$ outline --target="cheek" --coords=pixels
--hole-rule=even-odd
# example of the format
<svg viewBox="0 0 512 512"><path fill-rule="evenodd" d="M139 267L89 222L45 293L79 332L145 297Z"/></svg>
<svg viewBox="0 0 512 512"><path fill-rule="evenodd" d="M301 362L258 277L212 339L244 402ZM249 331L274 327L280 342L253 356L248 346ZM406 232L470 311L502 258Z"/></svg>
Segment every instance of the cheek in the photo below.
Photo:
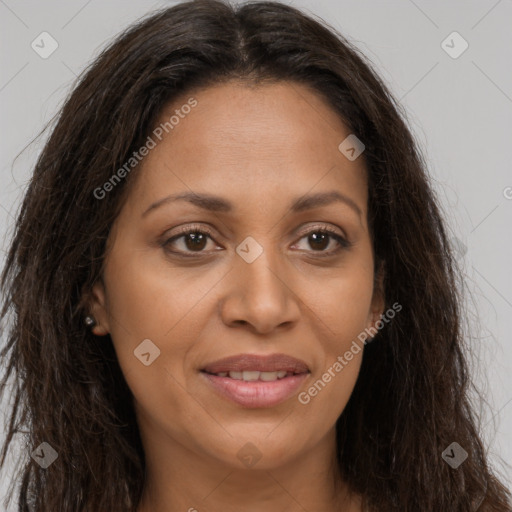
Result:
<svg viewBox="0 0 512 512"><path fill-rule="evenodd" d="M354 265L349 268L345 268L338 273L334 273L328 278L318 282L308 281L305 285L305 289L302 295L303 300L318 318L318 326L322 325L325 329L324 339L329 339L331 345L336 346L355 337L366 328L371 307L373 292L373 273L368 272L366 268Z"/></svg>
<svg viewBox="0 0 512 512"><path fill-rule="evenodd" d="M358 354L353 356L352 360L345 365L337 366L331 360L322 372L314 377L306 388L297 395L297 406L310 425L310 429L317 441L334 425L343 412L350 398L358 377L362 359L362 351Z"/></svg>
<svg viewBox="0 0 512 512"><path fill-rule="evenodd" d="M300 407L304 407L309 418L315 418L320 431L323 425L333 425L342 413L354 389L360 370L364 348L364 343L358 338L367 326L368 314L371 301L371 281L365 282L340 279L327 293L322 294L314 309L319 312L319 320L315 322L316 328L316 338L322 347L321 362L312 375L310 381L304 391L297 396Z"/></svg>
<svg viewBox="0 0 512 512"><path fill-rule="evenodd" d="M185 367L188 361L187 355L198 336L201 328L196 312L201 299L207 291L208 286L212 287L216 280L211 279L185 286L185 280L179 272L171 272L158 266L144 265L140 258L112 258L105 269L105 283L108 294L110 333L123 374L133 395L138 414L142 417L157 419L170 431L174 431L174 421L169 421L169 410L173 418L198 416L199 422L200 412L190 407L191 400L186 390Z"/></svg>
<svg viewBox="0 0 512 512"><path fill-rule="evenodd" d="M162 258L148 264L145 251L131 252L121 247L117 253L113 251L105 269L105 283L108 294L111 335L118 359L128 384L138 400L158 401L160 396L171 396L186 386L187 365L191 365L191 358L206 323L213 313L211 309L204 309L208 303L208 296L226 272L221 270L181 269L172 267ZM136 356L149 352L150 365L146 366ZM142 343L148 344L148 350L138 350ZM175 407L179 406L180 400L175 396ZM164 404L154 404L158 410Z"/></svg>
<svg viewBox="0 0 512 512"><path fill-rule="evenodd" d="M107 293L108 311L111 337L121 366L125 375L132 372L139 373L145 368L144 362L152 361L149 367L154 369L165 357L167 351L162 342L167 334L180 328L179 320L185 315L186 297L176 286L169 286L165 279L165 274L142 264L139 258L127 251L121 259L120 252L112 254L106 267L104 276ZM147 353L151 354L145 357L146 361L139 356ZM139 347L145 346L147 350L139 351ZM174 353L179 352L179 346L175 346Z"/></svg>
<svg viewBox="0 0 512 512"><path fill-rule="evenodd" d="M373 292L373 273L366 267L355 265L339 273L338 277L331 279L322 286L309 287L311 300L308 304L316 314L316 338L322 345L322 360L320 367L316 369L310 383L303 394L297 398L303 406L310 409L311 416L316 416L329 423L334 423L346 406L358 378L364 347L361 336L367 327Z"/></svg>
<svg viewBox="0 0 512 512"><path fill-rule="evenodd" d="M114 323L113 328L121 334L119 341L152 338L164 340L174 332L195 327L194 309L201 300L216 284L218 277L199 270L194 271L194 277L191 281L191 269L183 270L172 268L163 260L155 264L150 264L142 252L122 257L113 256L105 270L108 295L109 311ZM121 261L121 266L115 263Z"/></svg>

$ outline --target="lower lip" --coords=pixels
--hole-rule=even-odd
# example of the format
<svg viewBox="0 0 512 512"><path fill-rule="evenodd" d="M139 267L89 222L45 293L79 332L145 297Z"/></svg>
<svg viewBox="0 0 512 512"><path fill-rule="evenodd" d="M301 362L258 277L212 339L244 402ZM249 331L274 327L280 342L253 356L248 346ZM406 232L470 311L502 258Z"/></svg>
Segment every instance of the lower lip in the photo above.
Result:
<svg viewBox="0 0 512 512"><path fill-rule="evenodd" d="M265 408L275 406L284 402L296 393L299 388L309 374L307 373L300 374L273 381L247 381L232 379L228 377L221 377L203 372L201 372L210 384L223 396L244 407L251 408Z"/></svg>

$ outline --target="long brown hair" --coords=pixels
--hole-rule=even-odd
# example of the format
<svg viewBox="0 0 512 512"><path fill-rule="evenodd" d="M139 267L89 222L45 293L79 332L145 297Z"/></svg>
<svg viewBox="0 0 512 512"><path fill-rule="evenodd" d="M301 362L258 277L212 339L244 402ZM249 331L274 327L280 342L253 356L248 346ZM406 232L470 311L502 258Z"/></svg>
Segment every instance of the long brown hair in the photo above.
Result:
<svg viewBox="0 0 512 512"><path fill-rule="evenodd" d="M66 101L38 161L18 215L1 282L4 294L1 319L12 315L2 353L7 368L2 381L3 395L12 377L14 403L2 452L2 467L15 434L24 433L28 452L46 441L59 456L46 470L27 456L20 459L18 499L20 511L136 511L144 484L145 460L129 390L119 367L110 338L100 340L84 327L85 299L94 282L101 276L107 238L137 168L113 187L103 200L95 192L143 145L164 105L185 91L235 78L252 84L265 80L307 84L323 97L346 125L364 143L369 185L369 218L377 265L385 264L386 304L400 303L404 309L366 346L359 377L347 406L337 422L337 458L341 474L353 490L364 495L369 509L382 512L511 511L510 493L491 471L469 394L472 388L462 325L461 280L424 161L405 121L405 115L363 54L333 28L289 6L274 2L252 2L235 8L219 0L185 2L151 15L121 34L90 66ZM441 454L455 441L469 456L456 470L448 464Z"/></svg>

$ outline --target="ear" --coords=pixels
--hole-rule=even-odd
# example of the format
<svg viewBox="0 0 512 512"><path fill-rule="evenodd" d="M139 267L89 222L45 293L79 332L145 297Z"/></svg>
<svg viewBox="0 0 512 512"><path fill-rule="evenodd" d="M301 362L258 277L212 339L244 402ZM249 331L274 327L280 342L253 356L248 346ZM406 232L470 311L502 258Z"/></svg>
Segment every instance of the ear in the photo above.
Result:
<svg viewBox="0 0 512 512"><path fill-rule="evenodd" d="M370 310L368 317L368 323L367 325L368 329L372 328L376 328L376 324L384 313L385 301L385 292L384 287L385 269L384 262L381 262L375 274L372 300Z"/></svg>
<svg viewBox="0 0 512 512"><path fill-rule="evenodd" d="M98 336L104 336L110 332L109 317L104 283L100 277L93 286L90 292L90 296L88 302L90 314L94 317L96 324L92 329L93 333Z"/></svg>

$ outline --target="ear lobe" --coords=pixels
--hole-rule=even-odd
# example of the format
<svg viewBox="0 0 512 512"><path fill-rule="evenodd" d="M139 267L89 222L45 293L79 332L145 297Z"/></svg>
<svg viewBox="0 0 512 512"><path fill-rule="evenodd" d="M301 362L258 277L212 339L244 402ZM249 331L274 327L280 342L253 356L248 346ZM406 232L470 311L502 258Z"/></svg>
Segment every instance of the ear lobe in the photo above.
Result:
<svg viewBox="0 0 512 512"><path fill-rule="evenodd" d="M92 332L96 335L103 336L110 332L108 309L104 284L100 277L93 286L90 292L89 306L90 312L96 321L96 325L92 328Z"/></svg>

